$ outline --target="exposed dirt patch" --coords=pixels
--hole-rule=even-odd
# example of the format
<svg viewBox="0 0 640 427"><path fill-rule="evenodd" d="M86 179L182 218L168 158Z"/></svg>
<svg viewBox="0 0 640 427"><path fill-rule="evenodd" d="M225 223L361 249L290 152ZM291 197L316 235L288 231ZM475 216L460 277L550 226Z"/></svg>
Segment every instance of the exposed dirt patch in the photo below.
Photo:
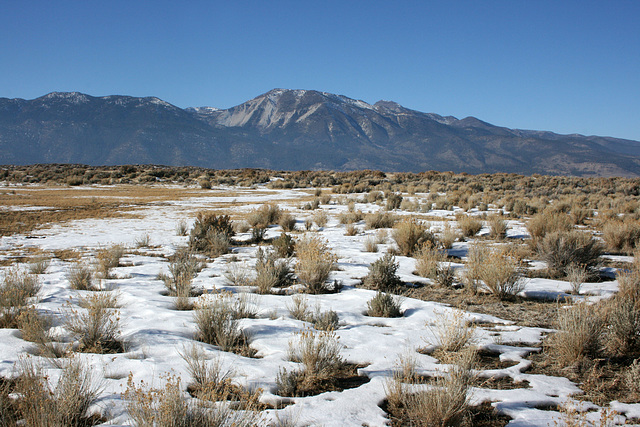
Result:
<svg viewBox="0 0 640 427"><path fill-rule="evenodd" d="M640 403L640 395L630 391L626 385L624 376L627 369L632 364L634 359L630 357L592 360L585 357L580 363L566 367L562 367L555 363L553 357L546 350L538 354L532 354L527 358L533 362L527 373L561 377L565 377L577 384L584 394L575 396L576 399L590 401L600 406L604 406L615 400L625 403Z"/></svg>
<svg viewBox="0 0 640 427"><path fill-rule="evenodd" d="M445 303L465 311L491 315L515 322L519 325L530 327L552 328L557 311L557 302L551 301L529 300L518 296L511 301L502 301L491 295L480 294L476 295L471 295L463 289L441 288L427 285L418 288L404 289L402 295L427 301Z"/></svg>

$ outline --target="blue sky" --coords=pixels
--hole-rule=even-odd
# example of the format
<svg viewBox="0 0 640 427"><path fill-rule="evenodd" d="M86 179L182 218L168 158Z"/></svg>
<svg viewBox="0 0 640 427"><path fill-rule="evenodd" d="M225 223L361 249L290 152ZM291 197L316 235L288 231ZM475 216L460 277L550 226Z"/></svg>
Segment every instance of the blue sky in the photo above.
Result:
<svg viewBox="0 0 640 427"><path fill-rule="evenodd" d="M116 94L159 97L180 107L195 106L231 107L275 88L313 89L340 94L373 103L380 99L393 100L409 108L462 118L470 115L500 126L640 139L640 1L523 1L360 1L356 0L292 1L64 1L0 0L0 97L31 99L53 91L78 91L97 96Z"/></svg>

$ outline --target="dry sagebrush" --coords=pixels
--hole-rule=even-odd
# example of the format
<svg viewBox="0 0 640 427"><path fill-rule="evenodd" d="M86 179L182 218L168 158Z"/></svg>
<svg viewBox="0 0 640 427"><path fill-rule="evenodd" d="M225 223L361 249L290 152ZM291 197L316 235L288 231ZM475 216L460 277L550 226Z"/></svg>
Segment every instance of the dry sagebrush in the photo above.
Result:
<svg viewBox="0 0 640 427"><path fill-rule="evenodd" d="M296 243L296 249L298 261L295 266L295 271L300 282L306 285L308 291L313 294L317 294L326 292L330 290L326 283L330 273L337 261L337 257L330 249L325 241L317 237L313 237L305 236Z"/></svg>

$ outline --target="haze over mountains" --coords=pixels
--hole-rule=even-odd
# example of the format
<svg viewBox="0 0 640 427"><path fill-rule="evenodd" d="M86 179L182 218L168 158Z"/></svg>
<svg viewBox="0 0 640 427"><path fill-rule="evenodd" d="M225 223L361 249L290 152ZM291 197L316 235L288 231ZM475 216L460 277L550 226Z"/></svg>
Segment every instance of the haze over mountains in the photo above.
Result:
<svg viewBox="0 0 640 427"><path fill-rule="evenodd" d="M310 169L407 171L444 170L473 173L514 172L587 176L640 176L640 142L606 137L555 134L551 132L518 130L495 126L472 117L461 119L411 110L389 101L380 101L372 105L343 96L310 90L275 89L228 110L208 107L182 109L154 97L139 98L127 96L94 97L76 92L51 94L32 100L0 98L0 164L63 163L80 163L94 165L143 164L186 165L219 168L251 167L290 170Z"/></svg>

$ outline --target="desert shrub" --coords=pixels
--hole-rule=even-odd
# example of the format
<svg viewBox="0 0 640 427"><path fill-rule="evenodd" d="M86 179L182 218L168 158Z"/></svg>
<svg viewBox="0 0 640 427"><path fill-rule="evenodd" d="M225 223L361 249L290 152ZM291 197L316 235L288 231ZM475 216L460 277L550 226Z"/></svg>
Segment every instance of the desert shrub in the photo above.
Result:
<svg viewBox="0 0 640 427"><path fill-rule="evenodd" d="M256 209L250 211L247 217L247 222L253 227L266 227L272 224L277 224L281 217L282 211L277 204L269 203L263 205Z"/></svg>
<svg viewBox="0 0 640 427"><path fill-rule="evenodd" d="M149 233L145 233L135 239L135 246L138 248L146 248L150 247L151 240L150 237Z"/></svg>
<svg viewBox="0 0 640 427"><path fill-rule="evenodd" d="M439 236L438 240L441 246L445 249L451 249L454 242L460 239L461 234L448 223L444 227Z"/></svg>
<svg viewBox="0 0 640 427"><path fill-rule="evenodd" d="M473 294L476 294L481 280L481 272L486 259L490 253L490 248L476 244L471 244L468 249L466 266L462 276L462 280L466 290Z"/></svg>
<svg viewBox="0 0 640 427"><path fill-rule="evenodd" d="M175 227L176 235L181 236L186 236L188 232L188 226L186 220L182 219L177 222Z"/></svg>
<svg viewBox="0 0 640 427"><path fill-rule="evenodd" d="M640 309L640 271L635 266L633 269L620 271L617 273L618 287L618 292L617 297L623 299L634 301L638 309Z"/></svg>
<svg viewBox="0 0 640 427"><path fill-rule="evenodd" d="M313 216L313 220L319 228L322 228L326 226L328 222L329 218L327 213L323 210L319 210L315 212Z"/></svg>
<svg viewBox="0 0 640 427"><path fill-rule="evenodd" d="M339 316L335 311L331 310L321 311L318 306L315 312L311 321L313 323L315 330L328 331L332 331L338 328L339 320Z"/></svg>
<svg viewBox="0 0 640 427"><path fill-rule="evenodd" d="M131 422L137 427L163 426L180 427L251 427L263 424L256 395L252 395L240 405L243 410L235 410L232 401L236 399L236 395L225 392L218 394L216 390L200 393L199 399L191 400L183 394L180 377L167 376L167 382L164 388L150 388L143 383L138 386L134 383L132 374L127 380L127 388L123 395ZM208 401L217 401L214 406Z"/></svg>
<svg viewBox="0 0 640 427"><path fill-rule="evenodd" d="M22 359L18 364L18 374L14 391L18 397L15 403L20 421L28 426L56 427L60 426L81 427L95 425L105 421L88 413L89 408L95 403L100 390L100 386L93 376L90 369L79 361L71 359L63 365L61 374L55 386L49 384L49 376L45 374L43 368L30 359Z"/></svg>
<svg viewBox="0 0 640 427"><path fill-rule="evenodd" d="M636 359L629 367L625 373L624 380L627 387L631 392L636 394L640 394L640 359Z"/></svg>
<svg viewBox="0 0 640 427"><path fill-rule="evenodd" d="M255 351L249 347L249 336L241 329L236 311L234 309L231 299L224 295L217 295L211 300L202 299L197 305L193 316L196 327L196 332L195 339L205 343L219 346L221 350L246 355L253 355Z"/></svg>
<svg viewBox="0 0 640 427"><path fill-rule="evenodd" d="M369 267L369 271L363 280L363 286L369 289L384 291L394 288L402 284L402 282L396 272L399 266L393 255L387 253L381 258L372 263Z"/></svg>
<svg viewBox="0 0 640 427"><path fill-rule="evenodd" d="M326 282L332 269L337 261L336 255L331 251L326 242L317 237L304 237L296 243L296 249L298 260L295 267L295 271L300 282L306 285L308 291L313 294L327 292L329 289L325 282Z"/></svg>
<svg viewBox="0 0 640 427"><path fill-rule="evenodd" d="M450 262L445 264L439 264L436 270L435 280L434 281L436 285L440 287L445 288L453 286L455 279L455 271Z"/></svg>
<svg viewBox="0 0 640 427"><path fill-rule="evenodd" d="M35 297L42 287L37 275L30 274L16 268L5 270L0 285L0 328L13 328L17 327L17 321L22 312L27 309L30 299Z"/></svg>
<svg viewBox="0 0 640 427"><path fill-rule="evenodd" d="M463 236L468 237L473 237L482 229L483 225L481 221L471 216L467 215L462 215L457 218L458 224L462 231Z"/></svg>
<svg viewBox="0 0 640 427"><path fill-rule="evenodd" d="M124 247L120 245L113 245L111 247L99 250L96 255L97 263L96 273L99 278L104 279L112 278L111 270L119 265L120 260L124 254Z"/></svg>
<svg viewBox="0 0 640 427"><path fill-rule="evenodd" d="M195 295L196 292L192 285L192 281L203 268L205 264L196 257L193 253L186 249L179 249L171 258L169 264L169 276L161 273L158 277L163 281L169 296L177 297L176 304L176 308L181 309L190 309L191 307L188 298Z"/></svg>
<svg viewBox="0 0 640 427"><path fill-rule="evenodd" d="M290 235L283 232L279 237L275 239L271 242L277 256L283 258L287 258L293 256L295 249L295 241Z"/></svg>
<svg viewBox="0 0 640 427"><path fill-rule="evenodd" d="M50 264L50 258L41 256L35 258L29 265L29 273L34 274L44 274L49 266Z"/></svg>
<svg viewBox="0 0 640 427"><path fill-rule="evenodd" d="M589 272L582 266L575 264L570 264L565 270L567 279L571 286L571 293L575 295L579 295L582 284L587 280L589 276Z"/></svg>
<svg viewBox="0 0 640 427"><path fill-rule="evenodd" d="M469 390L474 379L470 366L473 364L474 353L467 351L462 353L458 360L451 364L445 374L436 378L432 387L425 391L416 392L402 382L406 380L398 373L387 385L387 399L390 411L397 420L403 425L426 427L443 427L464 425L465 418L469 407Z"/></svg>
<svg viewBox="0 0 640 427"><path fill-rule="evenodd" d="M72 289L79 290L96 290L99 288L94 285L93 278L93 272L91 268L86 265L82 263L74 263L69 270L66 277L69 282Z"/></svg>
<svg viewBox="0 0 640 427"><path fill-rule="evenodd" d="M578 225L585 224L585 222L589 217L593 216L593 212L591 208L584 207L577 205L573 205L571 209L571 217L574 224Z"/></svg>
<svg viewBox="0 0 640 427"><path fill-rule="evenodd" d="M367 228L372 229L389 228L393 227L398 220L397 216L390 212L376 211L378 212L367 214L365 217L365 223Z"/></svg>
<svg viewBox="0 0 640 427"><path fill-rule="evenodd" d="M386 317L390 318L402 316L401 303L399 299L389 294L379 291L378 291L374 297L367 302L367 307L366 315L376 317Z"/></svg>
<svg viewBox="0 0 640 427"><path fill-rule="evenodd" d="M429 278L434 279L436 278L440 267L440 263L446 262L446 254L442 251L430 244L426 244L415 254L416 261L415 268L418 275Z"/></svg>
<svg viewBox="0 0 640 427"><path fill-rule="evenodd" d="M596 355L601 346L601 335L603 328L603 322L596 312L594 306L582 302L570 307L564 306L558 308L557 331L550 339L550 348L555 357L557 362L562 366L570 365L578 362L585 357Z"/></svg>
<svg viewBox="0 0 640 427"><path fill-rule="evenodd" d="M606 244L611 250L616 251L630 253L639 246L640 238L640 222L629 218L622 221L616 218L611 220L606 220L602 226L602 236Z"/></svg>
<svg viewBox="0 0 640 427"><path fill-rule="evenodd" d="M382 229L378 229L375 234L375 243L380 244L385 244L387 241L388 235L387 230Z"/></svg>
<svg viewBox="0 0 640 427"><path fill-rule="evenodd" d="M284 232L290 232L295 230L296 221L295 217L288 212L284 211L283 211L280 216L278 223L282 228Z"/></svg>
<svg viewBox="0 0 640 427"><path fill-rule="evenodd" d="M310 218L306 218L304 222L305 230L309 231L312 229L313 225L313 220Z"/></svg>
<svg viewBox="0 0 640 427"><path fill-rule="evenodd" d="M192 251L205 253L216 256L227 252L230 241L234 234L233 225L228 215L221 215L214 213L199 212L189 235L189 247Z"/></svg>
<svg viewBox="0 0 640 427"><path fill-rule="evenodd" d="M571 219L568 215L550 210L546 210L541 213L533 216L527 222L526 227L531 237L530 244L533 248L536 248L538 244L548 233L560 231L568 231L572 229L572 223Z"/></svg>
<svg viewBox="0 0 640 427"><path fill-rule="evenodd" d="M373 204L384 199L384 194L380 191L373 190L368 193L367 194L366 199L367 203Z"/></svg>
<svg viewBox="0 0 640 427"><path fill-rule="evenodd" d="M289 360L303 364L301 369L290 372L281 370L276 380L279 395L298 396L303 396L313 393L325 382L332 382L344 369L345 363L340 354L342 347L339 343L335 332L331 331L315 332L311 330L306 330L296 334L298 336L289 342Z"/></svg>
<svg viewBox="0 0 640 427"><path fill-rule="evenodd" d="M507 233L508 226L506 220L503 219L501 215L492 215L488 220L489 229L490 229L489 235L492 239L496 239L500 240L505 238Z"/></svg>
<svg viewBox="0 0 640 427"><path fill-rule="evenodd" d="M504 252L495 250L484 255L484 264L480 267L479 276L489 291L501 299L508 299L513 297L525 288L525 283L520 273L516 262Z"/></svg>
<svg viewBox="0 0 640 427"><path fill-rule="evenodd" d="M546 262L549 273L551 277L566 277L567 269L572 264L582 266L584 269L592 271L599 265L599 258L602 253L602 245L595 239L585 233L577 231L563 232L555 231L545 235L539 243L536 249L538 254L542 260Z"/></svg>
<svg viewBox="0 0 640 427"><path fill-rule="evenodd" d="M374 236L367 236L364 241L364 251L367 252L371 252L373 253L378 252L378 244Z"/></svg>
<svg viewBox="0 0 640 427"><path fill-rule="evenodd" d="M293 275L288 260L278 258L275 252L271 252L267 253L260 248L257 252L256 271L256 275L254 282L258 289L258 293L263 294L267 294L271 293L272 289L276 287L285 287L290 286L293 282Z"/></svg>
<svg viewBox="0 0 640 427"><path fill-rule="evenodd" d="M400 208L401 204L402 204L403 198L400 194L392 193L388 195L386 203L386 208L388 211Z"/></svg>
<svg viewBox="0 0 640 427"><path fill-rule="evenodd" d="M352 224L356 223L360 221L364 218L364 214L360 211L350 211L346 212L343 212L339 214L338 218L340 223L343 224Z"/></svg>
<svg viewBox="0 0 640 427"><path fill-rule="evenodd" d="M250 284L250 277L248 271L247 265L243 263L242 264L234 263L225 271L224 275L233 285L238 286L246 286Z"/></svg>
<svg viewBox="0 0 640 427"><path fill-rule="evenodd" d="M355 225L351 224L348 224L345 228L345 236L353 236L357 235L359 230L358 229Z"/></svg>
<svg viewBox="0 0 640 427"><path fill-rule="evenodd" d="M605 337L605 346L609 354L619 355L634 354L638 354L640 350L640 302L632 299L621 298L617 295L606 302L605 307L606 330Z"/></svg>
<svg viewBox="0 0 640 427"><path fill-rule="evenodd" d="M463 311L459 310L452 310L450 313L443 312L438 314L433 325L428 325L435 337L437 347L440 352L448 352L446 353L458 352L474 343L475 339L475 325L468 321Z"/></svg>
<svg viewBox="0 0 640 427"><path fill-rule="evenodd" d="M69 310L65 323L65 328L73 335L74 339L78 341L79 350L83 352L96 353L102 354L107 353L115 353L123 351L123 344L120 338L120 326L119 311L106 307L112 303L105 303L105 298L110 299L113 297L105 293L95 293L83 299L83 310L73 308Z"/></svg>
<svg viewBox="0 0 640 427"><path fill-rule="evenodd" d="M308 304L307 297L304 295L294 295L292 298L291 304L287 304L287 308L291 316L295 319L303 321L308 321L312 317L312 313Z"/></svg>
<svg viewBox="0 0 640 427"><path fill-rule="evenodd" d="M396 243L401 254L407 256L412 256L424 243L431 242L435 247L436 241L435 236L427 230L426 226L417 220L412 218L405 219L395 225L393 229L392 236Z"/></svg>

